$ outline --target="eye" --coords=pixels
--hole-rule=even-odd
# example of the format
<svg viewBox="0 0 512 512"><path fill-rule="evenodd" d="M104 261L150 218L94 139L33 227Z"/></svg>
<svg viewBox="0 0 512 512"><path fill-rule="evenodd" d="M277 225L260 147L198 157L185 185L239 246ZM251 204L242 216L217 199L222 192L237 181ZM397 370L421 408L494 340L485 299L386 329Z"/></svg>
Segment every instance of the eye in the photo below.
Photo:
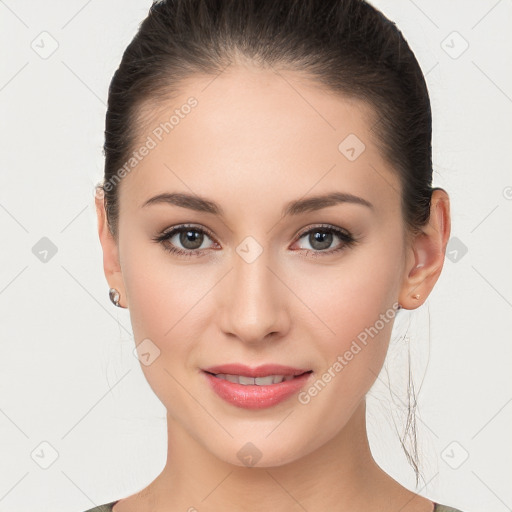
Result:
<svg viewBox="0 0 512 512"><path fill-rule="evenodd" d="M205 240L208 239L212 240L213 237L208 230L191 225L181 225L165 231L153 238L154 241L161 244L165 250L176 255L188 257L195 256L201 256L206 250L217 244L214 242L206 247L202 247ZM306 238L312 249L301 248L311 253L316 257L322 255L329 255L345 249L354 245L357 241L348 231L329 225L319 225L304 232L299 236L299 240ZM335 237L341 240L341 244L333 249L329 249Z"/></svg>
<svg viewBox="0 0 512 512"><path fill-rule="evenodd" d="M156 242L161 243L165 250L174 254L186 256L200 256L204 250L211 247L211 245L200 249L206 238L212 238L208 231L202 228L196 227L192 225L184 225L175 227L168 231L165 231L152 239ZM179 243L183 248L175 246Z"/></svg>
<svg viewBox="0 0 512 512"><path fill-rule="evenodd" d="M357 242L355 239L348 231L329 225L319 225L299 235L299 241L305 237L311 248L312 249L306 248L310 253L312 251L315 257L322 255L321 253L325 253L325 255L332 254L350 247ZM327 250L332 244L335 237L337 237L343 242L333 249Z"/></svg>

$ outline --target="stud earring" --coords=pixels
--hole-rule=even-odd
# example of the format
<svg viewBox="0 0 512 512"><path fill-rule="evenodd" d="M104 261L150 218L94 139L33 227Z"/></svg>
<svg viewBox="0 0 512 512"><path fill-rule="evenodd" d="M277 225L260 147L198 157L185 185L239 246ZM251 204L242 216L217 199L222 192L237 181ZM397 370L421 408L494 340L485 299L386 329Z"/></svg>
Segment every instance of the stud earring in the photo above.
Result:
<svg viewBox="0 0 512 512"><path fill-rule="evenodd" d="M117 289L113 288L110 288L109 292L109 296L111 301L114 305L118 307L122 307L119 303L120 295Z"/></svg>

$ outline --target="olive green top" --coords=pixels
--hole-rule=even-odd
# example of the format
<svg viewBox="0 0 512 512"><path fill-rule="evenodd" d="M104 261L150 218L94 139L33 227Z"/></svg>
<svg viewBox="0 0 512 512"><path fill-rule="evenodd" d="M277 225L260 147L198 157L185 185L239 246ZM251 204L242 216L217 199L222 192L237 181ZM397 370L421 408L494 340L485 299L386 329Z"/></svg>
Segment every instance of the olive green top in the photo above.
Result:
<svg viewBox="0 0 512 512"><path fill-rule="evenodd" d="M119 500L111 502L94 508L89 509L84 512L112 512L112 508ZM434 502L434 512L463 512L458 509L453 508L449 506L444 505Z"/></svg>

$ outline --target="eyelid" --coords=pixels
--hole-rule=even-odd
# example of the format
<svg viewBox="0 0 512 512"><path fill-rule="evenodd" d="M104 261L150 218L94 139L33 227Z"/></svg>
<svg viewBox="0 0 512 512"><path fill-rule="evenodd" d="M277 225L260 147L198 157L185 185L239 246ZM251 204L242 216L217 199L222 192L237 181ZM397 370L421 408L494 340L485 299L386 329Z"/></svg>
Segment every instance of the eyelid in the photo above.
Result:
<svg viewBox="0 0 512 512"><path fill-rule="evenodd" d="M343 228L337 227L333 225L329 224L324 224L320 223L320 224L313 225L306 228L297 235L298 240L304 236L304 235L316 229L324 229L342 233L348 237L352 236L350 232L347 230Z"/></svg>
<svg viewBox="0 0 512 512"><path fill-rule="evenodd" d="M172 233L178 233L187 229L193 229L208 235L211 239L216 241L216 239L212 232L207 228L201 225L194 224L190 224L180 224L167 229L161 232L158 236L164 236L168 235Z"/></svg>

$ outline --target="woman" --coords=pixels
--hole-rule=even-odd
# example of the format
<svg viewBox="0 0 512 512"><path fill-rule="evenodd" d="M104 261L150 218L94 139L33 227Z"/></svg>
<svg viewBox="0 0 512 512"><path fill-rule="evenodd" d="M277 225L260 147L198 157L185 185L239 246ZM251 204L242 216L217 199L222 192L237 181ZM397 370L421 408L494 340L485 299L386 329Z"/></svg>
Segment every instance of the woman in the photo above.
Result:
<svg viewBox="0 0 512 512"><path fill-rule="evenodd" d="M105 175L96 198L99 234L111 299L116 306L129 308L137 350L146 379L167 410L168 450L166 467L144 490L90 511L295 511L436 512L457 511L406 489L379 467L370 452L365 421L365 396L377 378L386 355L394 319L400 308L415 310L427 299L441 273L450 227L449 197L443 189L432 188L431 109L425 81L414 54L395 25L363 0L165 0L154 4L126 51L110 85L105 135Z"/></svg>

